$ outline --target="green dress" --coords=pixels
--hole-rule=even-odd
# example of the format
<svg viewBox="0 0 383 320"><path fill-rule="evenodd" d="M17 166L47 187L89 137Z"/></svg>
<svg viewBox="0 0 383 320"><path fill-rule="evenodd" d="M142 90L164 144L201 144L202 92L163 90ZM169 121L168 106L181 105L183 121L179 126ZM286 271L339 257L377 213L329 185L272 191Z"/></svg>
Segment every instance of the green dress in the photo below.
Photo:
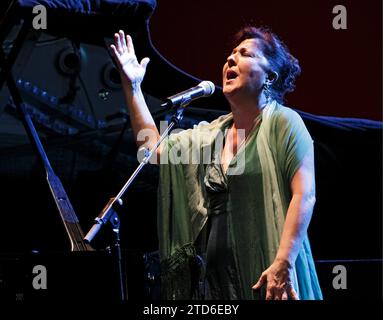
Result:
<svg viewBox="0 0 383 320"><path fill-rule="evenodd" d="M248 227L243 229L243 231L251 234L241 234L246 239L252 239L257 236L253 232L258 221L255 213L264 211L262 199L260 195L262 194L262 172L257 151L252 148L255 144L260 123L256 120L257 124L252 130L246 143L242 148L246 148L247 155L252 155L248 158L250 165L246 165L243 175L227 175L224 171L219 158L214 160L206 166L206 175L204 181L207 197L206 203L208 219L208 234L206 254L206 278L205 295L207 299L230 300L242 298L241 278L237 267L236 248L236 241L233 232L235 220L244 218ZM252 180L251 186L244 186L252 189L255 194L252 202L246 203L246 208L244 217L240 217L241 212L233 212L231 208L231 203L230 199L238 186ZM250 253L251 251L252 241L243 244L243 249ZM227 133L227 129L233 122L229 121L220 129ZM253 291L248 287L248 291L252 293L254 298L260 295L258 292ZM218 155L222 153L222 147L217 152L213 154ZM242 152L241 147L237 152ZM235 156L232 160L235 164ZM242 178L246 175L246 179ZM231 210L231 214L227 213ZM253 255L249 254L249 258ZM260 263L253 263L257 265Z"/></svg>
<svg viewBox="0 0 383 320"><path fill-rule="evenodd" d="M260 123L250 133L245 145L240 148L224 174L219 161L223 144L219 139L232 122L232 115L223 116L209 124L201 124L195 128L171 135L166 142L164 149L168 159L162 159L160 170L158 225L162 275L162 298L167 299L262 299L265 295L265 289L256 292L251 289L265 269L271 265L277 252L287 210L290 199L290 183L303 158L313 146L312 140L299 115L292 110L274 102L262 110ZM292 280L294 288L301 299L318 299L322 298L308 239L306 235L296 261ZM203 291L197 286L207 281L207 290ZM204 258L204 264L197 260L198 254Z"/></svg>

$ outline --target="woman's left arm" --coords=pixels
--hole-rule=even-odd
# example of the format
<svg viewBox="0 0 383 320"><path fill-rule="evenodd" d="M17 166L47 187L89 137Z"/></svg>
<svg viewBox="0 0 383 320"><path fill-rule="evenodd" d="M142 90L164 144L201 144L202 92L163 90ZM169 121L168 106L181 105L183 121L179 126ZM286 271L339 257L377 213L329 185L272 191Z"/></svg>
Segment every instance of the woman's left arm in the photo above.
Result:
<svg viewBox="0 0 383 320"><path fill-rule="evenodd" d="M266 296L266 300L286 300L290 297L292 299L298 299L298 296L293 287L291 281L294 264L300 249L308 227L312 214L315 202L315 185L314 152L312 146L310 150L304 158L301 165L294 175L291 181L291 186L292 198L289 205L279 247L275 260L270 267L263 272L259 280L253 287L254 290L259 289L262 285L267 284Z"/></svg>

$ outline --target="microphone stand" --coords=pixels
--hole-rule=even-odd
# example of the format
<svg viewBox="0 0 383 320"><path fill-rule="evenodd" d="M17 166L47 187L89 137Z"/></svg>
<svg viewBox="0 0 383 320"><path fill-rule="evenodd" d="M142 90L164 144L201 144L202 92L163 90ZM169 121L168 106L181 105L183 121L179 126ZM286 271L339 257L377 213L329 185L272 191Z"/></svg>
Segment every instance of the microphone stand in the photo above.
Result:
<svg viewBox="0 0 383 320"><path fill-rule="evenodd" d="M94 224L83 239L88 243L90 243L104 225L109 222L112 226L115 237L114 249L115 253L118 271L119 281L120 297L121 301L125 301L128 297L126 287L124 284L125 274L122 263L122 257L121 252L119 231L120 225L120 219L116 211L117 203L121 206L123 202L121 198L142 169L149 161L167 135L173 128L176 125L182 120L184 110L187 104L191 101L187 99L180 103L171 119L170 123L151 150L145 150L145 156L125 184L121 190L116 196L111 198L100 214L94 220Z"/></svg>

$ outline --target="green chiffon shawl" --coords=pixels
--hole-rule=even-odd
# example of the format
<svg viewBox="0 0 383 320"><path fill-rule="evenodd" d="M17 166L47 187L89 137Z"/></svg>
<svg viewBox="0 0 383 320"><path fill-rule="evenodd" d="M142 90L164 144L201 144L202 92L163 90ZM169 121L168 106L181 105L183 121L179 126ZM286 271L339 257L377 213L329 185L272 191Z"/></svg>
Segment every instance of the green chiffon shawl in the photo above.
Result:
<svg viewBox="0 0 383 320"><path fill-rule="evenodd" d="M238 151L227 171L229 187L229 215L236 265L241 281L241 299L264 299L264 291L257 295L251 289L263 271L273 262L277 252L291 195L290 190L290 183L293 176L307 152L313 147L313 142L301 118L296 112L273 101L262 110L260 125L256 135L251 132L246 142ZM164 141L160 167L160 182L158 192L158 231L161 266L161 295L163 299L200 299L204 296L198 288L204 271L197 256L197 239L204 239L205 226L207 221L206 194L203 183L206 165L211 159L218 158L214 153L222 150L222 131L233 118L231 113L220 117L210 123L201 123L192 129L172 134ZM301 299L322 299L322 296L308 239L306 235L295 263L293 278L293 286ZM257 152L262 173L257 181L252 178L252 152ZM256 215L250 199L261 198L263 203Z"/></svg>

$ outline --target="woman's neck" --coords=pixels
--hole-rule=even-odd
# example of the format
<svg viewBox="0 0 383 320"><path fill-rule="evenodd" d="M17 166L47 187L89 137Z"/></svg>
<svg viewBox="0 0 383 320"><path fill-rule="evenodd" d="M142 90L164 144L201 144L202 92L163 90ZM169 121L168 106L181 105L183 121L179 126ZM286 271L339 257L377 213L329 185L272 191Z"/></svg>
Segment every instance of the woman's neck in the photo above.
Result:
<svg viewBox="0 0 383 320"><path fill-rule="evenodd" d="M231 108L234 122L233 126L237 129L245 129L246 136L253 126L255 120L262 111L266 104L266 99L263 98L263 94L259 99L249 100L249 99L241 101L236 101L233 99L230 100Z"/></svg>

